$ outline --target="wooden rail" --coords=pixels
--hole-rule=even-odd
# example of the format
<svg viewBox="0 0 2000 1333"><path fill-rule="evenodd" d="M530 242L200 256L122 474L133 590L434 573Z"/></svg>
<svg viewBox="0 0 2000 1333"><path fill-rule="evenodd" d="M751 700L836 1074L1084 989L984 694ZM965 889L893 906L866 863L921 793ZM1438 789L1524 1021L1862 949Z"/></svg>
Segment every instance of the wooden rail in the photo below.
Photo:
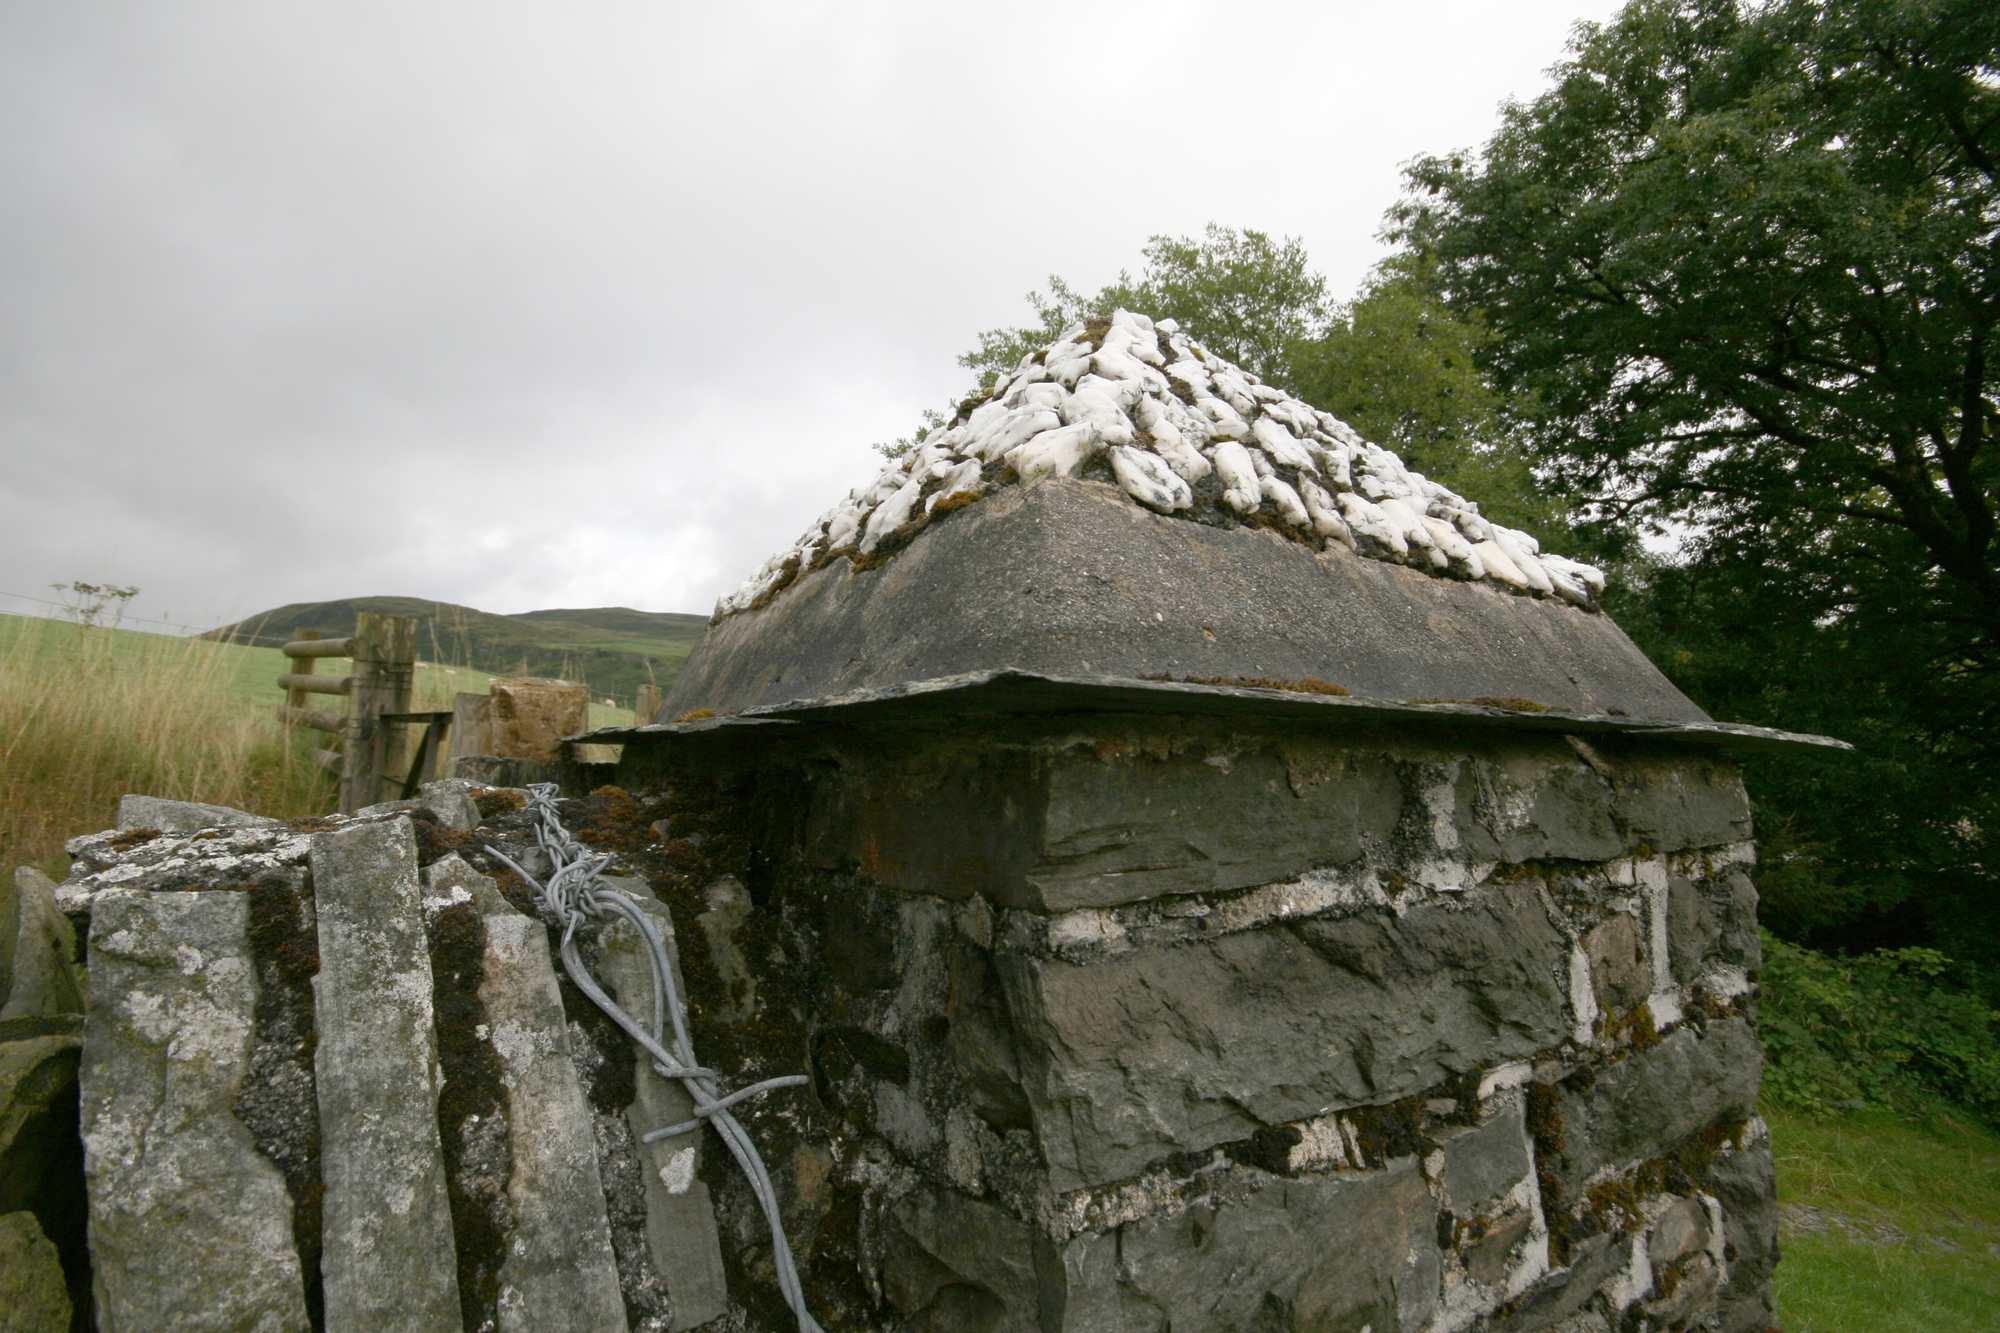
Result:
<svg viewBox="0 0 2000 1333"><path fill-rule="evenodd" d="M301 630L282 650L294 668L277 679L288 695L275 712L285 724L336 735L339 748L317 748L314 760L339 778L338 808L346 814L384 799L383 783L395 782L399 794L408 794L411 783L434 773L444 728L428 714L421 716L427 728L408 781L396 774L401 753L400 724L414 719L409 716L415 661L415 619L359 613L352 636L324 640L314 631ZM345 677L322 676L314 672L317 659L342 656L352 659L353 673ZM349 705L344 715L307 707L308 695L345 695Z"/></svg>

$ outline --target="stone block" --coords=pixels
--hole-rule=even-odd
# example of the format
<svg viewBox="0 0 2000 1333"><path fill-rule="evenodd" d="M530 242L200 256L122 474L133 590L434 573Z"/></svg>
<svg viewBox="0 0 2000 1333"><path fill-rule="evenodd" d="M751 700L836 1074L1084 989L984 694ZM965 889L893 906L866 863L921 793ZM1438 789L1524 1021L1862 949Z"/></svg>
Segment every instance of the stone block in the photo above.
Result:
<svg viewBox="0 0 2000 1333"><path fill-rule="evenodd" d="M1625 844L1612 818L1613 794L1610 783L1564 746L1552 740L1516 742L1494 758L1476 758L1464 764L1456 784L1458 837L1466 855L1476 860L1500 860L1510 863L1554 859L1597 861L1617 857Z"/></svg>
<svg viewBox="0 0 2000 1333"><path fill-rule="evenodd" d="M314 980L318 1039L315 1060L325 1192L322 1265L328 1333L423 1333L462 1328L452 1225L436 1115L440 1078L433 1021L433 981L422 916L414 836L406 817L315 835L310 843L321 967Z"/></svg>
<svg viewBox="0 0 2000 1333"><path fill-rule="evenodd" d="M1268 751L1213 748L1159 756L1128 745L1106 756L1086 747L1066 752L1050 763L1040 851L1027 873L1030 905L1053 913L1087 906L1108 906L1168 895L1229 890L1287 879L1314 867L1349 863L1360 856L1366 838L1386 838L1396 827L1403 801L1396 772L1385 760L1334 751L1304 759Z"/></svg>
<svg viewBox="0 0 2000 1333"><path fill-rule="evenodd" d="M1775 1170L1767 1139L1736 1152L1722 1154L1713 1159L1700 1182L1722 1203L1725 1237L1730 1257L1728 1275L1718 1294L1717 1333L1757 1333L1778 1323L1772 1279L1779 1258L1778 1207L1775 1195Z"/></svg>
<svg viewBox="0 0 2000 1333"><path fill-rule="evenodd" d="M25 865L16 870L12 894L0 906L0 930L11 926L7 933L10 947L5 958L4 986L0 986L0 1020L84 1012L84 991L74 962L76 955L74 928L57 905L54 884L39 870Z"/></svg>
<svg viewBox="0 0 2000 1333"><path fill-rule="evenodd" d="M1631 1238L1601 1233L1578 1243L1569 1263L1547 1274L1510 1303L1509 1314L1495 1318L1488 1327L1495 1333L1534 1333L1578 1327L1576 1320L1583 1320L1581 1327L1588 1327L1589 1314L1578 1315L1581 1307L1629 1266L1632 1258Z"/></svg>
<svg viewBox="0 0 2000 1333"><path fill-rule="evenodd" d="M563 739L588 731L589 689L582 683L538 678L494 679L491 688L494 755L528 760L555 761L564 760Z"/></svg>
<svg viewBox="0 0 2000 1333"><path fill-rule="evenodd" d="M1624 756L1616 765L1614 816L1630 849L1645 843L1656 854L1748 841L1752 831L1751 807L1737 765L1723 760L1677 753L1673 755Z"/></svg>
<svg viewBox="0 0 2000 1333"><path fill-rule="evenodd" d="M71 1326L72 1308L57 1250L44 1234L32 1212L18 1211L0 1215L0 1327L11 1333L67 1333Z"/></svg>
<svg viewBox="0 0 2000 1333"><path fill-rule="evenodd" d="M486 948L479 992L493 1049L501 1059L512 1167L507 1188L514 1223L499 1277L499 1326L502 1333L594 1333L623 1326L625 1313L612 1248L590 1114L573 1063L560 993L552 967L546 928L539 921L511 912L485 916Z"/></svg>
<svg viewBox="0 0 2000 1333"><path fill-rule="evenodd" d="M1390 1102L1476 1068L1526 1057L1561 1040L1567 1031L1565 984L1568 948L1535 895L1521 886L1492 886L1451 905L1319 918L1170 947L1143 947L1084 965L1015 955L1000 960L1010 1010L1023 1037L1022 1064L1028 1094L1055 1188L1065 1190L1125 1178L1164 1155L1247 1138L1261 1128L1311 1118L1329 1107Z"/></svg>
<svg viewBox="0 0 2000 1333"><path fill-rule="evenodd" d="M1584 936L1582 943L1589 965L1594 994L1600 1010L1610 1014L1622 1014L1647 998L1651 990L1651 976L1640 925L1633 917L1621 913L1604 918Z"/></svg>
<svg viewBox="0 0 2000 1333"><path fill-rule="evenodd" d="M1102 1232L1080 1234L1059 1247L1005 1209L946 1190L924 1187L896 1202L885 1219L882 1276L885 1294L915 1329L977 1329L994 1333L1117 1333L1134 1328L1216 1333L1245 1329L1414 1330L1423 1328L1437 1304L1443 1268L1436 1242L1436 1206L1410 1158L1382 1171L1287 1179L1261 1175L1221 1195Z"/></svg>
<svg viewBox="0 0 2000 1333"><path fill-rule="evenodd" d="M1509 1101L1487 1123L1462 1131L1443 1141L1445 1164L1442 1183L1448 1208L1462 1217L1487 1212L1533 1172L1533 1162L1521 1102Z"/></svg>
<svg viewBox="0 0 2000 1333"><path fill-rule="evenodd" d="M229 890L157 894L111 893L96 900L91 928L89 960L99 1000L86 1018L81 1073L81 1129L90 1202L90 1240L100 1329L112 1333L159 1329L308 1329L300 1263L292 1231L292 1205L279 1170L258 1152L231 1108L249 1063L257 983L247 941L247 895Z"/></svg>
<svg viewBox="0 0 2000 1333"><path fill-rule="evenodd" d="M1723 1120L1751 1115L1761 1072L1762 1053L1755 1031L1743 1019L1731 1018L1711 1024L1704 1033L1688 1026L1676 1030L1652 1046L1599 1072L1587 1090L1565 1090L1558 1106L1566 1142L1561 1172L1566 1200L1579 1198L1583 1182L1603 1166L1621 1167L1661 1157L1674 1146L1704 1128Z"/></svg>
<svg viewBox="0 0 2000 1333"><path fill-rule="evenodd" d="M144 795L126 794L120 798L117 820L118 832L146 828L172 834L193 832L212 827L253 827L277 825L280 821L233 808L197 802L177 801Z"/></svg>
<svg viewBox="0 0 2000 1333"><path fill-rule="evenodd" d="M698 1175L703 1154L710 1150L703 1130L698 1129L646 1144L640 1140L649 1131L691 1119L695 1104L680 1082L660 1077L651 1058L634 1047L635 1099L627 1114L645 1182L647 1237L655 1266L666 1283L673 1305L673 1332L678 1333L717 1318L728 1310L728 1296L719 1235L709 1186ZM604 984L615 1000L642 1023L649 1023L653 1004L651 972L639 933L628 923L616 919L604 929L600 940ZM640 881L606 879L609 884L626 892L646 911L666 943L680 996L688 994L678 969L678 942L669 912ZM671 1047L672 1020L665 1025Z"/></svg>
<svg viewBox="0 0 2000 1333"><path fill-rule="evenodd" d="M421 788L421 801L424 806L438 816L439 821L445 828L458 831L468 831L477 827L481 822L477 806L469 793L479 785L466 778L446 778L423 784Z"/></svg>

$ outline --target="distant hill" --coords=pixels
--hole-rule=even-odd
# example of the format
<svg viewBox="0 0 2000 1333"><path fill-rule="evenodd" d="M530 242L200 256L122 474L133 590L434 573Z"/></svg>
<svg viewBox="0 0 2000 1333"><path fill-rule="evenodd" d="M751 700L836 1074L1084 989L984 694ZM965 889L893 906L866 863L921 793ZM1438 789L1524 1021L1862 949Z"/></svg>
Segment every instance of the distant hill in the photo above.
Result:
<svg viewBox="0 0 2000 1333"><path fill-rule="evenodd" d="M254 615L204 635L270 646L290 640L298 630L313 629L330 638L351 635L359 612L416 618L419 659L500 674L519 674L586 681L596 694L613 697L629 708L639 686L652 680L667 688L708 624L703 615L643 612L622 607L542 610L503 616L467 607L413 598L384 596L286 605Z"/></svg>

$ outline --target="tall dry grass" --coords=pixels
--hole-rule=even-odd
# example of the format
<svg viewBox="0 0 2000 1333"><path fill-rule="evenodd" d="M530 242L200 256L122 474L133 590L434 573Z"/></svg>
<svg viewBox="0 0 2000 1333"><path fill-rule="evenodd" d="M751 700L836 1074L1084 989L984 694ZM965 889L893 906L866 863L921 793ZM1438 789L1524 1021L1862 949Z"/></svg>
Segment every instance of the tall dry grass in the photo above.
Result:
<svg viewBox="0 0 2000 1333"><path fill-rule="evenodd" d="M311 748L232 688L244 662L242 649L210 641L120 632L53 621L14 621L12 641L0 649L0 873L27 863L58 873L67 865L61 845L72 836L113 826L119 797L127 792L214 803L285 818L325 812L333 803L331 783L310 761Z"/></svg>

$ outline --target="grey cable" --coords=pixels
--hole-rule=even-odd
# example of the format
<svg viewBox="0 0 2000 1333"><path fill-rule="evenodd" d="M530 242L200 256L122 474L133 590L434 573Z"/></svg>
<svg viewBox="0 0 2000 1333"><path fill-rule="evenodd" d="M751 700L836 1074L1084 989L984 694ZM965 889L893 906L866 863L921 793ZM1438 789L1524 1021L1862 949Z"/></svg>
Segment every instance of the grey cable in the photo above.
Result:
<svg viewBox="0 0 2000 1333"><path fill-rule="evenodd" d="M680 1080L695 1104L695 1119L643 1134L646 1143L698 1128L704 1120L713 1125L746 1176L769 1224L780 1291L797 1318L800 1333L824 1333L806 1308L796 1264L783 1228L776 1193L760 1153L729 1108L753 1095L810 1082L803 1074L771 1078L724 1096L719 1091L716 1072L696 1061L666 947L649 915L628 896L601 883L600 875L611 856L589 853L563 826L554 803L560 789L554 784L530 784L527 808L537 817L535 838L552 865L545 885L496 848L489 851L531 886L564 925L559 953L573 982L652 1058L660 1075ZM582 962L575 938L578 925L607 911L632 923L644 942L653 978L651 1028L635 1020L599 986ZM671 1018L674 1042L671 1052L664 1043L666 1019Z"/></svg>

